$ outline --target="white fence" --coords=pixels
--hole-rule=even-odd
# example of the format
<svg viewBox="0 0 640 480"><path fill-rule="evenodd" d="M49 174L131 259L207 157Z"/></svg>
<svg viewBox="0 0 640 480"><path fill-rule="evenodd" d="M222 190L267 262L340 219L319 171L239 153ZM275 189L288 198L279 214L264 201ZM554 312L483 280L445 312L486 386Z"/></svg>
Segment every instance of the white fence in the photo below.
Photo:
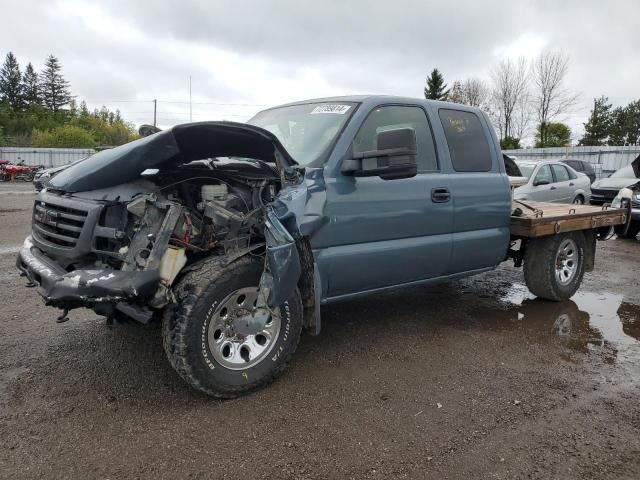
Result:
<svg viewBox="0 0 640 480"><path fill-rule="evenodd" d="M0 160L7 160L13 163L22 163L26 165L41 165L47 167L51 167L63 165L70 163L76 160L81 159L96 153L94 149L77 149L55 148L10 147L0 147Z"/></svg>
<svg viewBox="0 0 640 480"><path fill-rule="evenodd" d="M515 156L520 160L546 160L566 158L578 159L588 161L593 165L598 177L603 177L629 164L640 155L640 146L577 146L573 147L538 148L532 149L503 150L503 152L511 156Z"/></svg>

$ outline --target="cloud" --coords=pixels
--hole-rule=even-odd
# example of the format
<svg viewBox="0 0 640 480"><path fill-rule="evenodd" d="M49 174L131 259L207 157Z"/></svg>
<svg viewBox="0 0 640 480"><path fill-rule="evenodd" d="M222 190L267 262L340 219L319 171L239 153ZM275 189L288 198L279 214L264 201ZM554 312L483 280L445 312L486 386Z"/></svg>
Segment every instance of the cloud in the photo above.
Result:
<svg viewBox="0 0 640 480"><path fill-rule="evenodd" d="M594 97L606 94L618 105L636 99L640 65L637 61L636 20L640 14L640 3L620 0L608 1L606 8L579 1L474 1L440 2L420 0L397 0L393 2L343 1L304 2L297 0L248 1L244 0L204 0L176 1L106 0L98 3L81 0L38 1L24 0L8 4L2 12L14 21L4 23L0 33L0 45L15 52L23 66L30 60L39 68L49 53L58 55L76 96L86 99L92 107L120 108L124 116L137 123L152 121L153 99L158 99L160 124L167 125L189 121L188 78L192 78L195 121L218 117L243 121L265 105L334 94L379 93L420 96L429 70L438 67L449 84L472 75L486 79L491 66L503 57L532 57L545 48L561 49L572 58L566 86L582 94L582 102L568 118L573 130L579 130Z"/></svg>

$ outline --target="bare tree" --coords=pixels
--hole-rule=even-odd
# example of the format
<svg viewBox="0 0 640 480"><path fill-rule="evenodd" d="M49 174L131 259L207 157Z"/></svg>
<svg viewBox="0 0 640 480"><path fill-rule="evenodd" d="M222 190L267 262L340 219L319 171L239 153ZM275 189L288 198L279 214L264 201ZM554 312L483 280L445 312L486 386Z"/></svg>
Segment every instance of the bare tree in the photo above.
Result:
<svg viewBox="0 0 640 480"><path fill-rule="evenodd" d="M533 101L535 108L536 117L540 130L540 142L543 147L547 139L547 124L556 117L568 111L576 102L579 96L571 94L564 86L563 82L568 70L569 62L569 57L561 52L545 51L536 58L533 64L533 76L534 90Z"/></svg>
<svg viewBox="0 0 640 480"><path fill-rule="evenodd" d="M447 101L460 104L466 104L466 99L465 90L463 82L459 81L460 80L455 80L452 87L449 92L448 96Z"/></svg>
<svg viewBox="0 0 640 480"><path fill-rule="evenodd" d="M520 140L526 137L530 134L530 130L532 117L532 113L530 95L527 90L518 101L514 111L512 132L514 137Z"/></svg>
<svg viewBox="0 0 640 480"><path fill-rule="evenodd" d="M508 137L514 137L515 133L514 128L514 121L518 106L527 94L528 90L528 77L529 69L526 61L523 57L516 61L508 59L503 60L492 69L491 74L492 85L491 94L491 106L489 109L492 114L495 124L499 131L500 140L504 140Z"/></svg>
<svg viewBox="0 0 640 480"><path fill-rule="evenodd" d="M463 84L463 88L465 103L470 106L479 107L484 106L487 101L489 94L489 89L483 81L474 77L470 77L465 80Z"/></svg>

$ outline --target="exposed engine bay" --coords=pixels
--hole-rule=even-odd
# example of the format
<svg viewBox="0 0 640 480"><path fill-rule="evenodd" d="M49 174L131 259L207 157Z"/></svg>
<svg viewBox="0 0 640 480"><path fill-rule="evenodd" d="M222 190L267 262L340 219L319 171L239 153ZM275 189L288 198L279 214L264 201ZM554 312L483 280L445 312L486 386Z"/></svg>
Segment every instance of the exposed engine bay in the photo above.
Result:
<svg viewBox="0 0 640 480"><path fill-rule="evenodd" d="M269 253L283 257L280 248L287 249L286 261L274 265L275 281L287 276L285 271L292 267L291 278L300 274L295 241L270 212L270 207L281 188L295 176L289 168L280 166L277 140L261 137L244 127L229 131L229 126L209 123L201 125L212 138L197 145L181 146L181 141L193 141L193 124L188 131L166 131L138 141L147 156L150 148L168 156L162 161L145 161L131 170L131 161L141 153L129 147L91 167L89 160L60 174L38 196L34 205L32 237L27 240L18 261L18 267L40 291L46 303L66 311L79 307L88 307L103 315L109 315L116 310L144 323L153 316L153 310L162 308L172 300L171 286L178 275L202 258L216 256L228 262L247 254L265 257L265 274L260 286L262 293L258 303L264 305L278 301L269 264ZM206 151L237 152L241 157L216 157L193 160ZM269 222L273 234L265 236L265 222ZM225 134L215 143L216 130ZM124 183L114 184L120 179L129 179Z"/></svg>

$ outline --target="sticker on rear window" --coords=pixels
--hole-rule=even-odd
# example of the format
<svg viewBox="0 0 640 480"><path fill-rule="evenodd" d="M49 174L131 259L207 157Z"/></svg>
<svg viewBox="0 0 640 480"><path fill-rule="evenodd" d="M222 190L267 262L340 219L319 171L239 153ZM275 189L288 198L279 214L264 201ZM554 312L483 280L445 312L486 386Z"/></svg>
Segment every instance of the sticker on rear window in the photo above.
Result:
<svg viewBox="0 0 640 480"><path fill-rule="evenodd" d="M340 114L344 114L350 109L350 105L330 104L318 106L311 111L311 114L320 114L327 113Z"/></svg>

